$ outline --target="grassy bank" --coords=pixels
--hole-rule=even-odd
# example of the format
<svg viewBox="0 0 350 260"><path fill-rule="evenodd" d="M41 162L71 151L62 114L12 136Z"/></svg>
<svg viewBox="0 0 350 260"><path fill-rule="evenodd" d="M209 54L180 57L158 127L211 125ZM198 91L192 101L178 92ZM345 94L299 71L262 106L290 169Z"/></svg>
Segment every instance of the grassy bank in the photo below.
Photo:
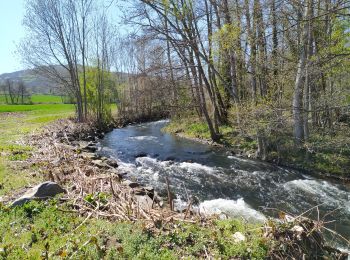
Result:
<svg viewBox="0 0 350 260"><path fill-rule="evenodd" d="M232 256L239 256L251 259L262 259L267 255L268 241L264 238L261 230L252 225L246 225L236 220L214 221L206 225L197 225L182 223L173 223L165 225L161 228L147 229L144 222L133 223L129 222L112 223L108 221L92 219L82 224L83 218L78 217L73 213L63 212L70 209L62 205L57 206L54 200L46 204L33 202L15 210L7 211L3 208L0 212L0 233L4 235L0 239L0 257L12 259L38 259L42 257L56 258L91 259L177 259L181 256L191 259L208 256L228 258ZM238 231L246 236L246 242L235 242L232 234Z"/></svg>
<svg viewBox="0 0 350 260"><path fill-rule="evenodd" d="M198 221L194 223L170 220L164 222L160 219L132 221L112 221L87 217L78 213L73 202L62 203L57 199L44 202L32 202L17 208L10 208L0 202L0 259L57 259L61 258L80 259L177 259L181 258L192 259L209 257L227 259L233 258L250 259L264 259L269 256L283 256L293 254L294 246L300 248L300 245L291 243L292 247L284 245L283 238L273 236L272 230L278 230L278 234L290 234L290 230L296 223L279 224L270 221L266 226L248 224L243 219ZM5 112L0 113L0 149L1 153L0 166L0 197L4 197L12 194L23 188L33 185L43 180L41 165L26 167L22 162L36 152L33 147L25 146L18 141L27 134L37 131L43 126L56 119L67 117L73 114L73 105L42 105L24 106L28 109L24 111L22 106L1 106L0 110ZM206 132L203 125L197 124L191 130L194 137L204 138ZM311 255L316 252L308 252L306 246L305 255ZM323 256L323 250L317 250L316 254ZM242 241L237 238L236 233L243 237ZM198 128L201 129L201 135L197 137Z"/></svg>
<svg viewBox="0 0 350 260"><path fill-rule="evenodd" d="M267 153L266 160L272 162L316 173L321 173L330 176L345 178L350 178L350 142L350 133L345 125L343 129L337 129L337 131L326 131L320 128L319 133L314 133L307 143L305 143L302 149L297 149L294 144L291 132L284 129L275 129L265 136L265 140L267 144ZM232 152L244 156L255 158L258 147L256 135L253 128L238 129L231 126L221 126L220 131L222 135L221 143L232 150ZM163 130L167 132L190 138L196 138L206 140L210 140L210 133L207 124L203 121L195 117L187 117L179 119L173 119Z"/></svg>
<svg viewBox="0 0 350 260"><path fill-rule="evenodd" d="M0 196L7 194L10 191L14 191L27 185L31 185L40 180L40 175L32 172L36 169L21 169L21 165L16 161L21 161L30 155L32 148L21 144L20 139L26 135L39 130L43 126L57 119L72 116L74 113L74 105L56 104L51 104L41 105L37 104L35 105L0 105L0 181L1 187L0 192Z"/></svg>
<svg viewBox="0 0 350 260"><path fill-rule="evenodd" d="M72 212L70 207L63 205L59 205L54 201L40 203L34 202L13 210L0 203L0 258L15 259L63 258L70 257L74 259L85 257L95 259L104 257L112 259L119 258L162 259L177 259L180 255L194 258L207 254L219 256L249 256L262 259L267 253L267 241L263 238L261 230L237 220L212 222L212 226L205 226L179 223L174 227L151 231L145 227L146 223L140 222L113 223L106 220L98 220L92 219L84 222L84 218ZM32 147L22 145L19 140L26 135L40 130L41 127L57 119L72 116L75 108L71 105L57 104L36 104L34 105L0 105L0 197L6 197L26 187L31 186L43 180L39 166L28 168L21 166L21 162L30 156L34 152ZM247 235L247 241L243 243L232 243L232 234L237 231ZM256 231L248 231L252 229Z"/></svg>

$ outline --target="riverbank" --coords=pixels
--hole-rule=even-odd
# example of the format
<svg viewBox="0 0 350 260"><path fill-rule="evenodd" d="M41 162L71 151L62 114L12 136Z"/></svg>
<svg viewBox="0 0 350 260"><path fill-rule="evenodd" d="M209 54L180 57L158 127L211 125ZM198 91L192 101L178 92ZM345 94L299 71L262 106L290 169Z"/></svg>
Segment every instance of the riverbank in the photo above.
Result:
<svg viewBox="0 0 350 260"><path fill-rule="evenodd" d="M152 188L146 188L123 180L123 172L119 172L115 162L99 156L93 152L99 147L95 137L102 137L103 133L89 125L78 125L68 120L61 120L46 127L24 141L19 142L17 138L16 149L3 150L1 157L6 161L6 170L11 169L17 173L13 175L4 174L8 179L1 190L5 196L0 211L0 231L3 235L0 242L0 253L2 257L17 258L31 257L36 258L68 257L73 258L87 257L96 258L109 258L176 259L181 257L224 258L234 257L263 259L267 257L275 258L294 254L295 258L305 253L310 256L331 256L346 257L335 250L328 250L323 240L317 240L318 247L316 251L303 245L302 250L294 250L300 247L301 242L309 242L297 238L311 230L317 235L322 226L314 226L300 218L289 220L282 216L279 222L270 222L263 225L249 224L241 220L219 220L215 217L196 216L192 211L174 212L167 206L167 200L163 198L163 206L158 203L141 209L137 196L145 197L153 193ZM67 194L47 202L33 202L13 209L8 207L5 202L11 201L30 187L45 180L50 180L59 183L67 190ZM28 177L29 183L16 187L10 185L13 176L23 175ZM281 250L281 245L286 244L283 237L288 240L289 246ZM300 226L299 233L295 233L295 226ZM294 238L290 244L290 235Z"/></svg>
<svg viewBox="0 0 350 260"><path fill-rule="evenodd" d="M215 143L210 140L210 135L209 130L206 124L197 118L189 117L172 120L163 130L163 131L183 137L213 145L223 146L229 149L233 155L246 158L263 160L277 165L284 166L294 169L303 171L313 175L320 176L324 178L337 179L346 182L350 182L350 154L349 139L350 141L349 131L344 130L336 136L331 134L317 135L307 143L305 144L303 149L297 149L293 143L292 137L291 133L284 133L278 132L279 136L272 134L263 138L266 145L266 154L263 159L259 156L257 138L253 131L239 129L235 129L229 126L223 126L219 128L222 135L221 143Z"/></svg>

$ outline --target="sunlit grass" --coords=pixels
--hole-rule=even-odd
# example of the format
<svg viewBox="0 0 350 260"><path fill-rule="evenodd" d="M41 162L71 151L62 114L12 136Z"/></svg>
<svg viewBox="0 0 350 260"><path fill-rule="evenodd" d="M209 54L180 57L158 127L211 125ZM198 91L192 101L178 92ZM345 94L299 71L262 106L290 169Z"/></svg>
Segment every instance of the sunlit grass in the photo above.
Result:
<svg viewBox="0 0 350 260"><path fill-rule="evenodd" d="M41 178L39 174L36 174L34 179L30 169L23 170L19 170L17 163L11 163L11 161L21 161L27 158L32 148L17 143L20 139L29 134L39 131L41 127L57 119L69 117L74 115L74 105L56 104L38 105L0 105L0 188L0 196L16 190L27 185L33 184L36 181Z"/></svg>
<svg viewBox="0 0 350 260"><path fill-rule="evenodd" d="M47 257L51 259L55 258L82 259L178 259L182 257L189 259L203 258L208 253L215 258L228 259L233 256L246 259L264 259L267 253L268 243L263 236L262 230L253 225L249 225L237 220L214 221L208 225L203 226L179 222L163 229L148 230L142 220L135 223L129 222L111 222L104 220L90 219L82 224L84 219L73 213L69 213L70 207L59 205L54 201L43 203L33 202L19 208L12 209L0 208L0 233L4 235L0 236L0 257L15 259L38 259ZM235 232L240 232L245 235L247 241L237 243L232 236Z"/></svg>
<svg viewBox="0 0 350 260"><path fill-rule="evenodd" d="M64 100L62 98L62 96L54 95L50 95L34 94L36 95L32 95L30 99L31 103L36 104L59 104L64 103ZM6 99L4 95L0 94L0 104L6 104ZM8 98L9 100L9 97Z"/></svg>

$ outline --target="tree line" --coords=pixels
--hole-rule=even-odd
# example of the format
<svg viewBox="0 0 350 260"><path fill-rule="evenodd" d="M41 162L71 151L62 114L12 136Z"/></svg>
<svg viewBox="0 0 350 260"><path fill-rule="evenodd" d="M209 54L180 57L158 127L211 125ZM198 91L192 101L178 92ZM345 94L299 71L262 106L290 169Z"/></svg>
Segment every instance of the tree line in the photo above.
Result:
<svg viewBox="0 0 350 260"><path fill-rule="evenodd" d="M4 82L0 83L0 90L6 104L27 104L31 103L31 95L27 89L23 81L21 80L14 80L6 79Z"/></svg>
<svg viewBox="0 0 350 260"><path fill-rule="evenodd" d="M23 56L30 65L55 80L75 98L77 105L77 119L82 122L91 115L102 123L110 118L109 102L118 102L119 115L148 118L163 116L180 117L186 115L196 116L207 123L212 140L219 141L222 136L220 126L233 125L243 133L247 129L254 131L263 158L267 135L289 128L297 145L308 141L311 134L319 129L332 129L349 111L349 64L350 45L349 0L300 0L296 1L278 0L127 0L111 1L110 5L124 6L123 23L133 30L126 35L118 35L116 25L110 22L110 17L101 3L90 0L27 0L27 10L24 23L30 34L21 47Z"/></svg>
<svg viewBox="0 0 350 260"><path fill-rule="evenodd" d="M33 68L39 73L44 75L63 89L66 94L75 98L77 119L81 123L92 117L100 124L107 123L111 116L110 107L110 97L116 95L111 91L115 88L113 76L111 72L112 56L114 52L114 43L116 34L115 27L111 25L107 17L105 8L93 0L26 0L26 12L23 23L28 32L27 36L22 42L19 48L24 61L29 67Z"/></svg>
<svg viewBox="0 0 350 260"><path fill-rule="evenodd" d="M181 101L186 100L194 112L207 123L213 140L218 141L221 137L220 126L232 123L243 130L247 127L254 128L262 149L265 135L291 125L295 142L301 144L308 140L313 129L324 128L331 129L343 114L349 112L349 56L350 52L349 35L349 1L337 0L312 0L296 1L274 0L154 0L141 0L139 1L128 1L129 5L125 17L126 22L139 30L138 41L143 40L152 51L158 50L158 60L157 64L149 63L147 70L153 73L163 73L163 78L167 80L170 103L183 113Z"/></svg>

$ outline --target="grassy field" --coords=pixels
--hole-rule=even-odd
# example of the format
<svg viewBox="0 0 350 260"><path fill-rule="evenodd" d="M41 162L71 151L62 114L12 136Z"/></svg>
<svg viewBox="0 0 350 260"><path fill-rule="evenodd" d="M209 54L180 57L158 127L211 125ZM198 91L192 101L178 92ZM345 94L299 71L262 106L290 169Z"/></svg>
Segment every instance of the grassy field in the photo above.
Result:
<svg viewBox="0 0 350 260"><path fill-rule="evenodd" d="M63 103L62 98L61 96L51 95L32 95L31 100L34 103Z"/></svg>
<svg viewBox="0 0 350 260"><path fill-rule="evenodd" d="M62 97L57 95L44 95L36 94L31 96L31 102L34 104L58 104L65 103L62 101ZM4 95L0 95L0 104L6 104L6 100Z"/></svg>
<svg viewBox="0 0 350 260"><path fill-rule="evenodd" d="M37 129L46 124L57 119L72 116L74 113L74 105L66 104L38 104L36 105L0 105L0 146L13 141L22 136L37 130Z"/></svg>
<svg viewBox="0 0 350 260"><path fill-rule="evenodd" d="M34 183L40 179L40 175L33 176L29 169L25 169L19 175L17 165L11 162L23 159L31 151L31 147L22 146L18 141L24 136L39 130L44 125L57 119L72 116L74 113L74 105L56 104L51 104L41 105L37 105L0 105L0 187L0 196L4 195L11 191L15 190Z"/></svg>

